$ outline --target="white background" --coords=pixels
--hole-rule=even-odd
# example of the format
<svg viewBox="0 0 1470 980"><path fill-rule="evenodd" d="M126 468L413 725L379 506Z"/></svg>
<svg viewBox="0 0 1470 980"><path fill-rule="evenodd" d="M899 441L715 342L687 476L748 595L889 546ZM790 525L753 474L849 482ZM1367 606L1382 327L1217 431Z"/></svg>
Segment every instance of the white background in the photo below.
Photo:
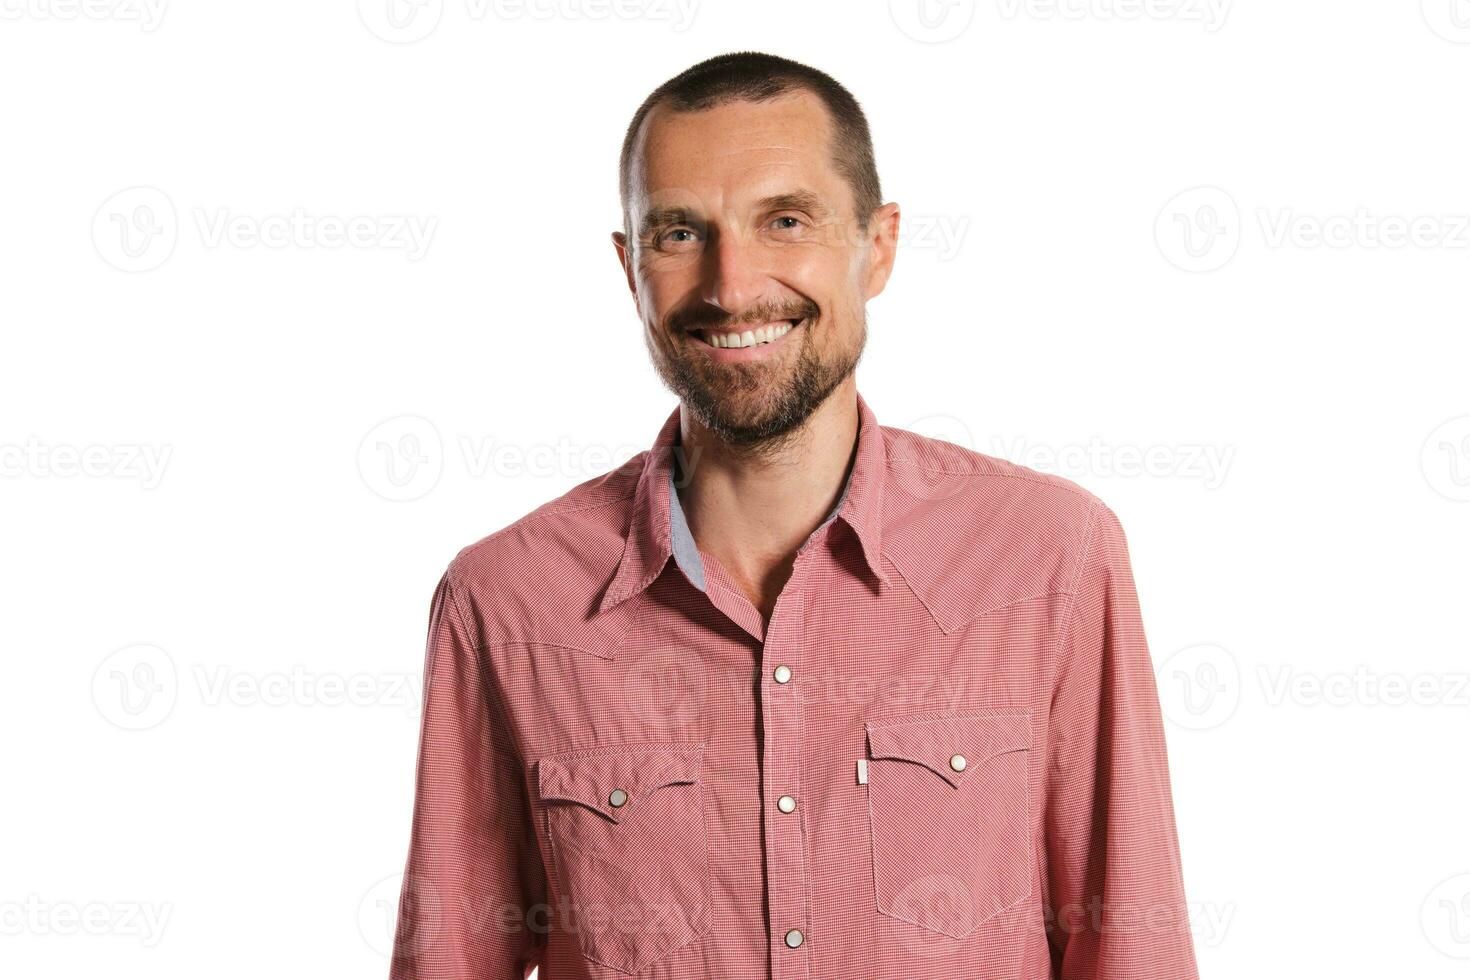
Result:
<svg viewBox="0 0 1470 980"><path fill-rule="evenodd" d="M1171 0L910 0L833 4L715 0L527 0L528 6L431 0L393 26L385 3L1 0L0 461L3 801L0 816L0 974L24 978L381 977L408 834L425 627L431 589L456 550L646 446L674 403L652 373L607 233L619 223L615 161L626 120L651 87L695 61L726 50L758 48L816 64L850 86L870 114L885 197L903 205L905 242L889 290L873 302L860 386L880 419L1073 478L1114 506L1127 530L1164 706L1186 880L1205 977L1463 977L1470 960L1467 605L1470 532L1470 333L1467 329L1470 3Z"/></svg>

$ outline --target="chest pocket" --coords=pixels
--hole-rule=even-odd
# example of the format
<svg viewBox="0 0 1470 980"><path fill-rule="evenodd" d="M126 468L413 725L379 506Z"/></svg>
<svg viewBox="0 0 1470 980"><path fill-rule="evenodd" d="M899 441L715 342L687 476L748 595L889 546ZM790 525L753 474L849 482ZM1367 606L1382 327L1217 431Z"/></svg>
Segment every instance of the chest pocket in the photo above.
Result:
<svg viewBox="0 0 1470 980"><path fill-rule="evenodd" d="M1033 875L1029 759L1032 737L1029 710L1005 709L951 717L915 716L869 721L866 726L869 753L868 790L876 903L879 912L953 938L964 938L980 924L1029 897Z"/></svg>
<svg viewBox="0 0 1470 980"><path fill-rule="evenodd" d="M660 958L700 938L709 928L709 873L701 771L704 744L668 743L599 749L542 758L537 765L538 792L543 803L558 883L574 914L569 930L574 931L586 958L627 974L636 974Z"/></svg>

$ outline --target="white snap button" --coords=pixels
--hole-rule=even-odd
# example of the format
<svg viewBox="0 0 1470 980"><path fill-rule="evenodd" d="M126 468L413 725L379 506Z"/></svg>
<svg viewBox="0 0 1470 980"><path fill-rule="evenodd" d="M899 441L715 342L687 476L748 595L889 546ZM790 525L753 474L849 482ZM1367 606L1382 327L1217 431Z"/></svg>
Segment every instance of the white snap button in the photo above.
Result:
<svg viewBox="0 0 1470 980"><path fill-rule="evenodd" d="M963 755L957 754L950 758L950 766L953 771L957 773L964 771L967 765L967 760Z"/></svg>
<svg viewBox="0 0 1470 980"><path fill-rule="evenodd" d="M785 936L785 943L790 948L795 949L801 946L804 940L803 933L799 930L794 929L789 931Z"/></svg>
<svg viewBox="0 0 1470 980"><path fill-rule="evenodd" d="M616 789L609 795L609 804L615 808L619 808L625 805L628 799L628 795L623 789Z"/></svg>
<svg viewBox="0 0 1470 980"><path fill-rule="evenodd" d="M773 675L776 682L783 685L789 682L792 676L792 672L789 666L783 664L776 667Z"/></svg>
<svg viewBox="0 0 1470 980"><path fill-rule="evenodd" d="M779 798L778 803L778 808L782 813L789 814L795 811L796 807L796 800L792 797L787 795Z"/></svg>

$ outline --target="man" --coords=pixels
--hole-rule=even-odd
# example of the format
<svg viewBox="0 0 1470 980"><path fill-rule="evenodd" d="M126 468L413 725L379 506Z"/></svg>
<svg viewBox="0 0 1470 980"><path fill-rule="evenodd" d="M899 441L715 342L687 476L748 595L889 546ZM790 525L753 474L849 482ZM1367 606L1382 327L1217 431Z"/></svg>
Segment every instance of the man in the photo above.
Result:
<svg viewBox="0 0 1470 980"><path fill-rule="evenodd" d="M417 800L392 975L400 980L522 978L538 964L543 978L702 978L1188 980L1196 976L1181 879L1160 713L1121 528L1111 510L1074 484L878 423L853 380L865 334L864 304L883 289L894 263L899 206L882 203L867 124L851 94L822 72L772 56L742 52L699 63L657 89L632 119L621 159L625 228L612 236L658 373L681 400L648 451L459 553L441 580L432 605Z"/></svg>

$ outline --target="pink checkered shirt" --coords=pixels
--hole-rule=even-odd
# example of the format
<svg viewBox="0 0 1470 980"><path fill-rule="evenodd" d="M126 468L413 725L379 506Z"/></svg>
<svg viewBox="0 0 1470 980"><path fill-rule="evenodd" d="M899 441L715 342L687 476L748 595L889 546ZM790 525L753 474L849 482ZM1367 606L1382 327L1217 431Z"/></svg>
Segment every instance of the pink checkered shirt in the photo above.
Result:
<svg viewBox="0 0 1470 980"><path fill-rule="evenodd" d="M714 559L696 548L671 484L679 413L670 414L651 449L460 552L432 598L416 802L391 973L393 980L519 980L539 965L541 979L779 980L1192 980L1197 977L1185 903L1159 704L1121 527L1112 510L1071 482L879 423L863 398L854 461L838 506L804 543L768 624Z"/></svg>

